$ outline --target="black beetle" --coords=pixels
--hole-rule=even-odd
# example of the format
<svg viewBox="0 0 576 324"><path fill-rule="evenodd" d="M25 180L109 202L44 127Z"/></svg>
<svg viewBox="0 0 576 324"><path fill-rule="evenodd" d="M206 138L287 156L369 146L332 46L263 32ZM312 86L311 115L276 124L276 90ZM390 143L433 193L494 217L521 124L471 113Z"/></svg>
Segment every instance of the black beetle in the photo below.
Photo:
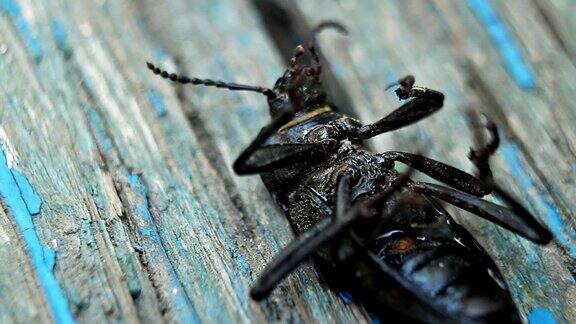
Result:
<svg viewBox="0 0 576 324"><path fill-rule="evenodd" d="M491 138L486 144L478 130L475 137L482 147L471 151L469 157L479 170L477 177L445 164L419 155L396 151L377 154L367 151L362 144L364 140L411 124L439 110L443 105L444 96L441 92L416 86L414 77L408 76L398 80L396 94L401 99L410 99L391 113L373 124L363 125L358 121L337 111L326 101L326 93L320 81L321 65L313 42L307 47L312 59L311 65L298 64L299 59L307 50L302 46L298 46L288 68L272 89L169 74L148 62L148 67L156 74L179 83L213 86L235 90L260 92L267 97L272 121L241 154L234 164L236 174L260 174L267 188L286 214L297 236L268 266L251 289L251 297L258 300L267 296L273 288L302 262L314 255L330 282L339 289L346 289L371 310L384 318L420 322L520 322L518 313L499 271L485 251L467 231L455 222L437 200L442 200L493 222L539 244L547 244L553 237L529 212L500 188L493 180L487 160L498 147L499 140L496 125L487 122ZM394 170L394 162L400 162L449 186L414 181ZM480 198L491 193L499 197L507 206L498 205ZM326 23L316 30L328 26L342 28L332 23Z"/></svg>

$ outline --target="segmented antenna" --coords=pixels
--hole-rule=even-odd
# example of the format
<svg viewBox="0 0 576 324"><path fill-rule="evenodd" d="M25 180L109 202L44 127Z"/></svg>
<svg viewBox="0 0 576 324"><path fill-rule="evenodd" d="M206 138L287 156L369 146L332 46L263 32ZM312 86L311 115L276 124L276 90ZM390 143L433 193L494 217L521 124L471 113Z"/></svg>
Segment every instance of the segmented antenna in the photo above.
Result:
<svg viewBox="0 0 576 324"><path fill-rule="evenodd" d="M152 63L146 62L148 68L155 74L160 76L165 79L166 79L183 84L188 84L209 86L213 86L219 88L225 88L229 90L236 91L251 91L260 93L265 95L268 99L272 99L276 97L275 93L272 89L256 86L252 86L226 82L208 79L201 79L192 77L182 76L175 73L168 73L167 71L163 70L156 66Z"/></svg>

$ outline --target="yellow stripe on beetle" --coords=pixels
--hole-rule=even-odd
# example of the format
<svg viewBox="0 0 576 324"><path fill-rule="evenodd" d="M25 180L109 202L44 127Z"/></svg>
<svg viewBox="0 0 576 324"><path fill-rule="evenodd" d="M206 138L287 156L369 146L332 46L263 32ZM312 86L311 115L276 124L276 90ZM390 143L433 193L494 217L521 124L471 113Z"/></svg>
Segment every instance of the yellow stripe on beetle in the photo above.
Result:
<svg viewBox="0 0 576 324"><path fill-rule="evenodd" d="M312 111L303 115L293 119L282 126L278 129L278 132L281 132L287 129L305 121L313 117L332 111L332 110L329 106L325 106L320 108L319 108Z"/></svg>

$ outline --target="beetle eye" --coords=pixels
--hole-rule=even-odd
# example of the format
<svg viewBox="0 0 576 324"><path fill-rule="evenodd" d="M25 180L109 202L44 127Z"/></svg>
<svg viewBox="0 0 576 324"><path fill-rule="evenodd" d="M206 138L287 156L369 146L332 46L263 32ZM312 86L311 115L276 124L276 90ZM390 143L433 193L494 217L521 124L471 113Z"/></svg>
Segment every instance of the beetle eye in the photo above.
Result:
<svg viewBox="0 0 576 324"><path fill-rule="evenodd" d="M273 108L275 109L279 109L283 107L283 106L287 104L287 99L285 95L281 94L278 95L278 96L273 99L269 101L269 105Z"/></svg>

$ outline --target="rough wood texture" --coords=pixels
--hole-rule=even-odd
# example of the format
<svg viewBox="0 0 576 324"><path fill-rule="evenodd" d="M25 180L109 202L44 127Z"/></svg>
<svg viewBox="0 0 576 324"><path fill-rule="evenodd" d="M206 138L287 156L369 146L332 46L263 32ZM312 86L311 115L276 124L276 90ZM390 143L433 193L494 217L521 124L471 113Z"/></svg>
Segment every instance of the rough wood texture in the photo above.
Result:
<svg viewBox="0 0 576 324"><path fill-rule="evenodd" d="M390 93L382 92L385 85L407 72L416 75L418 83L446 92L446 109L413 127L379 138L372 143L375 150L396 149L413 151L426 146L431 156L469 170L466 155L471 138L464 116L466 106L486 112L502 126L505 142L493 165L497 176L557 235L557 242L543 249L457 210L453 212L478 237L500 265L524 317L532 322L552 317L559 322L576 322L575 156L576 148L576 87L574 23L569 11L575 7L569 0L497 1L362 1L275 1L216 0L126 1L0 0L0 203L0 322L160 322L262 322L266 321L345 322L369 321L361 307L347 303L328 289L313 268L307 265L288 279L265 303L255 303L248 298L247 289L264 266L293 236L287 224L257 177L235 177L230 166L236 155L268 120L265 99L257 94L235 93L207 88L179 88L152 76L143 63L150 59L168 69L198 76L269 86L283 70L281 55L318 22L327 19L341 20L351 31L347 38L326 31L320 41L328 69L326 75L336 103L365 121L374 121L399 104Z"/></svg>

